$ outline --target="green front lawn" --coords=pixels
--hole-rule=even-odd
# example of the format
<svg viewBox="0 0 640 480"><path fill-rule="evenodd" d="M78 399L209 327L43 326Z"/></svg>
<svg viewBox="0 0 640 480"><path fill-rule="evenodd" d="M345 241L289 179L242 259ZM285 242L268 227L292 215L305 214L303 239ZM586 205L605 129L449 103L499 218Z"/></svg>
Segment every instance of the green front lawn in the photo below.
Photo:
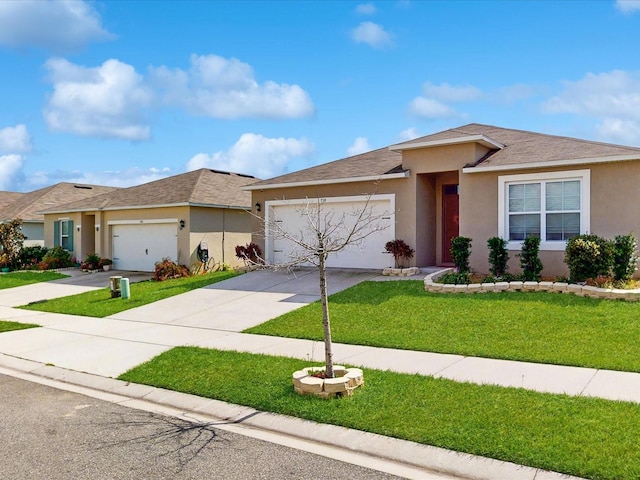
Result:
<svg viewBox="0 0 640 480"><path fill-rule="evenodd" d="M39 325L22 323L0 320L0 333L12 331L32 328L39 327Z"/></svg>
<svg viewBox="0 0 640 480"><path fill-rule="evenodd" d="M226 352L179 346L120 376L123 380L147 384L248 406L254 408L386 435L455 450L594 479L623 479L640 478L640 405L628 403L539 393L526 390L458 383L444 379L371 370L365 370L365 386L357 390L354 397L330 400L299 396L293 392L291 373L309 365L301 360L235 352Z"/></svg>
<svg viewBox="0 0 640 480"><path fill-rule="evenodd" d="M6 289L30 284L55 280L68 277L66 275L50 271L30 271L28 272L15 272L3 274L0 275L0 289Z"/></svg>
<svg viewBox="0 0 640 480"><path fill-rule="evenodd" d="M21 307L25 309L57 313L97 317L105 317L123 311L151 303L215 283L238 275L233 271L217 271L209 274L169 280L163 282L149 281L130 284L130 298L126 300L119 298L111 298L109 288L101 289L74 295L31 304Z"/></svg>
<svg viewBox="0 0 640 480"><path fill-rule="evenodd" d="M535 292L511 292L468 295L456 294L426 293L421 281L399 281L395 282L364 282L329 298L333 342L514 360L640 372L640 356L637 351L640 340L640 303L592 299L566 294ZM245 331L251 333L318 340L323 339L321 305L317 302Z"/></svg>

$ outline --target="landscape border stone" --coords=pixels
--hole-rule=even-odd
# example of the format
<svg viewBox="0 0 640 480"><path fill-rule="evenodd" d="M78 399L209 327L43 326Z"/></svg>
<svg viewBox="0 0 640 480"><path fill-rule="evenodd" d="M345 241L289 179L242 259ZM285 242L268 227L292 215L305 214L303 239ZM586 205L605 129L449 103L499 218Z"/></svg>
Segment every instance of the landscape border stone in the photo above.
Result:
<svg viewBox="0 0 640 480"><path fill-rule="evenodd" d="M529 281L524 282L520 281L506 282L463 284L458 285L437 283L438 279L445 274L453 272L454 268L447 268L426 276L424 280L424 287L426 291L436 293L483 293L507 291L541 291L561 293L566 293L593 298L611 300L640 301L640 289L632 289L628 290L620 289L602 288L591 286L561 282L543 281L539 282Z"/></svg>

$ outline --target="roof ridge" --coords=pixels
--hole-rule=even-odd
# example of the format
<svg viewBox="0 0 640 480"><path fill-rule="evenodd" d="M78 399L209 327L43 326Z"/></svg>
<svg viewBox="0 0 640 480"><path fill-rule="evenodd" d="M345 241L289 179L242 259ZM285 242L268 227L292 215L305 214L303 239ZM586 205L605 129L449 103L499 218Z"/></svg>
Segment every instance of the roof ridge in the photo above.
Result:
<svg viewBox="0 0 640 480"><path fill-rule="evenodd" d="M581 138L564 135L559 135L540 132L536 132L527 130L501 127L493 125L477 123L472 123L455 128L449 129L451 131L457 131L461 133L471 133L478 134L478 132L470 132L462 130L473 125L477 126L486 127L507 131L527 134L532 136L543 137L549 137L574 141L582 143L599 145L618 148L626 148L640 151L640 147L631 146L593 140L589 140Z"/></svg>

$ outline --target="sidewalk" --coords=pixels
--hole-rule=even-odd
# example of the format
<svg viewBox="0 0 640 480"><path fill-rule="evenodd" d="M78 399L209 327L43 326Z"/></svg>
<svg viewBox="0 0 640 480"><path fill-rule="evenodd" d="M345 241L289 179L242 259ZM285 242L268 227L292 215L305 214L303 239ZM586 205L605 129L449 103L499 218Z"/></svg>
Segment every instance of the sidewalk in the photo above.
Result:
<svg viewBox="0 0 640 480"><path fill-rule="evenodd" d="M317 426L310 428L307 421L263 413L250 415L251 421L242 416L228 414L229 409L246 413L247 408L224 405L220 402L134 385L127 386L113 378L167 350L182 345L278 355L323 362L323 342L246 334L201 323L186 326L176 300L190 308L196 295L203 309L210 309L209 301L220 302L229 290L239 296L237 279L235 289L225 290L224 282L170 299L172 308L161 302L103 319L22 310L0 305L0 319L39 324L43 328L6 332L0 335L0 372L25 372L127 397L118 401L133 405L137 399L178 408L182 412L201 412L200 403L212 406L206 414L223 419L242 417L241 423L315 441L337 443L346 448L380 456L405 464L417 465L430 471L449 472L455 478L517 479L566 478L555 474L415 444L346 430L336 436L335 427L326 426L327 435L318 437ZM339 344L334 344L335 363L408 373L415 373L460 381L523 388L543 392L589 396L640 403L640 374L470 357ZM243 300L257 310L270 310L264 302L288 303L294 309L304 295L301 289L302 278L294 278L290 283L273 281L268 289L276 296L268 296L265 291L254 292L261 300L260 308L250 297ZM428 478L419 475L407 478ZM359 436L357 441L349 435Z"/></svg>

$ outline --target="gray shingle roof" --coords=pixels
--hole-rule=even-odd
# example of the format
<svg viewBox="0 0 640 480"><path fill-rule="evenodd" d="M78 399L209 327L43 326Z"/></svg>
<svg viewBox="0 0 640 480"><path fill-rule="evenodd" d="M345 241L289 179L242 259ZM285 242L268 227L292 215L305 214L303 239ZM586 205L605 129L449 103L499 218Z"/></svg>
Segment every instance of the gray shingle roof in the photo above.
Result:
<svg viewBox="0 0 640 480"><path fill-rule="evenodd" d="M525 165L531 163L552 163L559 161L587 159L628 155L637 155L640 159L640 148L617 145L572 138L498 127L480 124L467 125L411 140L398 145L398 147L410 147L415 144L433 141L462 138L473 135L483 135L501 143L505 145L503 149L497 150L485 157L477 166L482 167L495 167L511 165Z"/></svg>
<svg viewBox="0 0 640 480"><path fill-rule="evenodd" d="M135 186L74 202L68 203L46 210L45 213L86 210L140 208L164 205L214 205L247 208L251 205L251 193L241 191L240 187L256 181L255 177L206 169L201 169Z"/></svg>
<svg viewBox="0 0 640 480"><path fill-rule="evenodd" d="M622 156L637 156L640 160L640 148L617 145L505 128L474 123L414 139L394 146L394 151L384 148L283 175L252 184L251 188L272 186L292 183L325 181L341 179L383 175L403 171L401 150L405 147L408 149L422 143L461 139L465 137L482 135L505 146L495 150L481 159L478 167L495 167L545 163L552 166L555 161L587 159Z"/></svg>
<svg viewBox="0 0 640 480"><path fill-rule="evenodd" d="M44 216L38 212L69 202L117 190L117 188L101 186L77 184L64 182L30 192L19 195L15 200L8 204L0 207L0 221L4 220L21 218L24 221L44 221Z"/></svg>
<svg viewBox="0 0 640 480"><path fill-rule="evenodd" d="M22 196L25 195L24 193L4 191L0 191L0 209L12 203Z"/></svg>
<svg viewBox="0 0 640 480"><path fill-rule="evenodd" d="M342 178L350 178L376 176L392 173L398 173L402 171L401 161L402 157L400 153L391 151L386 147L343 159L323 164L251 184L252 188L256 187L284 183L292 183L327 180Z"/></svg>

